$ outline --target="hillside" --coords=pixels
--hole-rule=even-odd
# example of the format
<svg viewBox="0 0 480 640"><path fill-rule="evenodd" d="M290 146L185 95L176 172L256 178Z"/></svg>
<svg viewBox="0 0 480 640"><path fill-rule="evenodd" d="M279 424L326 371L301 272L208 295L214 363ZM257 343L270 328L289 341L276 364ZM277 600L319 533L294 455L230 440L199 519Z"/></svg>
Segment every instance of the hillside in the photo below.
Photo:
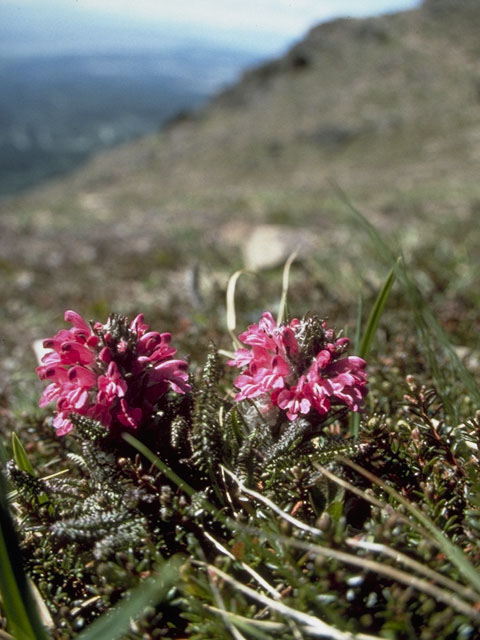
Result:
<svg viewBox="0 0 480 640"><path fill-rule="evenodd" d="M2 77L2 92L0 96L0 198L17 194L57 176L71 172L95 154L118 145L158 131L168 121L179 113L202 107L211 96L233 78L247 65L259 60L258 55L208 44L180 40L175 48L159 47L150 51L60 54L42 55L0 55L0 73Z"/></svg>
<svg viewBox="0 0 480 640"><path fill-rule="evenodd" d="M480 181L479 0L427 0L421 9L367 20L339 20L318 26L281 58L252 70L199 113L176 118L162 132L100 155L79 171L0 204L0 320L0 638L66 640L100 638L221 640L325 638L376 640L474 640L480 637L480 287ZM35 373L35 357L43 348L49 353ZM281 268L291 254L289 279Z"/></svg>
<svg viewBox="0 0 480 640"><path fill-rule="evenodd" d="M480 6L474 1L461 3L429 0L418 10L361 20L343 19L317 26L285 56L246 73L242 80L212 101L199 115L174 122L163 132L98 156L81 170L27 194L0 204L3 342L1 355L12 370L19 359L30 358L30 340L40 337L65 308L75 308L88 315L105 316L111 308L127 313L138 309L180 324L187 311L195 308L198 322L206 331L212 324L211 309L221 303L228 273L244 264L243 250L256 224L282 225L286 237L305 229L311 246L317 249L317 260L307 268L321 282L310 304L321 299L336 255L340 254L354 262L359 247L345 218L346 207L337 193L337 186L380 228L402 239L406 253L426 260L431 251L448 273L436 274L426 267L426 291L460 287L455 270L445 258L460 250L472 265L478 257L478 230L474 223L480 207L480 80L478 75ZM467 290L474 274L470 270L461 281ZM342 267L348 280L355 268ZM196 283L200 263L200 285Z"/></svg>

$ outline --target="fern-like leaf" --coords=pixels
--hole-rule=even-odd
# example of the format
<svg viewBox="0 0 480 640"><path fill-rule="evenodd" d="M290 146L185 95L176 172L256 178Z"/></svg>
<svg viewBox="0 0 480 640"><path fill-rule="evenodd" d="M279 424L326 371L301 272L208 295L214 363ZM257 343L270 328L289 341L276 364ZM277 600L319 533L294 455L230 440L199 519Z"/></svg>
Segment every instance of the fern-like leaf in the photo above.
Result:
<svg viewBox="0 0 480 640"><path fill-rule="evenodd" d="M218 355L215 345L211 344L199 387L196 393L193 415L193 426L190 438L192 450L192 462L199 469L208 473L210 477L214 477L219 463L222 459L222 445L218 412L220 404L217 388L221 373Z"/></svg>

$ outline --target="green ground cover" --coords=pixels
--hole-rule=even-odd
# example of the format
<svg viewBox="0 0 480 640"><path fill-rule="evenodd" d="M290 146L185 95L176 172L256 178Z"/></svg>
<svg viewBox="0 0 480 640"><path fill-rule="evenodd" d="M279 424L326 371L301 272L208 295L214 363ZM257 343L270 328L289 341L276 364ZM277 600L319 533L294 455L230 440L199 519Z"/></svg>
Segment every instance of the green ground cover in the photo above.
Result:
<svg viewBox="0 0 480 640"><path fill-rule="evenodd" d="M225 287L213 284L179 339L180 352L189 354L195 383L191 409L170 408L168 447L157 435L126 441L108 438L93 424L77 423L75 436L57 437L50 424L51 411L36 408L40 387L26 374L13 379L3 397L2 455L16 459L17 468L9 464L9 486L5 491L19 538L16 544L4 502L4 547L12 560L12 575L2 569L4 594L18 583L21 595L13 603L3 596L5 632L21 638L40 637L38 627L46 624L52 638L269 638L281 634L289 638L476 638L479 628L477 607L479 583L478 512L480 486L478 474L478 338L473 330L478 294L463 283L472 281L474 265L466 259L470 245L441 263L425 255L430 238L405 250L380 234L363 216L343 202L348 231L357 239L349 256L348 243L327 254L297 258L290 270L287 311L294 316L318 312L353 338L360 317L363 354L368 350L369 391L365 411L357 425L345 417L321 429L308 447L300 434L281 439L254 439L243 410L233 408L231 371L214 349L207 357L209 338L222 350L232 350L224 301ZM260 275L241 275L235 291L236 326L239 333L268 307L275 311L281 303L281 270L275 269ZM10 545L21 544L25 569L35 585L36 608L43 602L42 624L32 615L31 598L23 611L20 606L27 587L19 576L19 558ZM383 309L373 304L391 268L395 281L391 291L384 290ZM368 312L375 307L378 326L367 322ZM179 429L175 447L172 423ZM17 434L14 450L8 433ZM154 427L165 434L163 422Z"/></svg>

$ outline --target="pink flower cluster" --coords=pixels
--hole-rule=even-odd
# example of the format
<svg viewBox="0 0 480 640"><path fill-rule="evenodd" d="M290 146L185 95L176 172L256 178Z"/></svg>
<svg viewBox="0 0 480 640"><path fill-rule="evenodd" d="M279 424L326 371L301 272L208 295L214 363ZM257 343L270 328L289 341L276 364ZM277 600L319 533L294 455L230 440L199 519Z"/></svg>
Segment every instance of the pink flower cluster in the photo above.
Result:
<svg viewBox="0 0 480 640"><path fill-rule="evenodd" d="M333 406L345 406L354 411L360 411L363 406L363 399L367 392L366 361L356 356L342 357L349 344L349 338L337 338L333 331L322 324L322 338L312 353L310 344L304 345L302 337L305 333L306 323L295 318L289 324L278 326L270 313L265 312L258 324L252 324L238 339L250 348L239 348L228 364L244 370L233 383L240 390L234 398L238 401L250 398L268 399L269 406L275 406L285 411L289 420L295 420L299 414L307 415L313 410L325 416Z"/></svg>
<svg viewBox="0 0 480 640"><path fill-rule="evenodd" d="M42 359L42 364L36 370L39 378L50 382L44 391L38 405L42 407L56 401L56 413L53 424L59 435L65 435L74 428L69 416L74 413L90 417L101 422L104 426L111 429L115 427L136 429L150 417L159 399L170 389L178 393L184 393L190 389L186 361L173 358L177 350L170 345L171 334L150 331L141 313L130 323L121 316L111 316L105 325L96 322L92 328L75 311L65 311L65 320L74 325L71 329L59 331L54 337L43 342L44 348L51 350Z"/></svg>

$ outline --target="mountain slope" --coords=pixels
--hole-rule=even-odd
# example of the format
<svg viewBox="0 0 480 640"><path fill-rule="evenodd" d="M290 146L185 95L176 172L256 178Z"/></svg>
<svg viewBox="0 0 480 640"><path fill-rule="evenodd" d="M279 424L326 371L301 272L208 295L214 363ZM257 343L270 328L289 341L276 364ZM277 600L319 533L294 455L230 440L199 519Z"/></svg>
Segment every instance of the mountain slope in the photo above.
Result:
<svg viewBox="0 0 480 640"><path fill-rule="evenodd" d="M461 174L479 155L479 88L478 71L479 46L474 21L465 24L454 5L450 12L429 9L430 2L420 10L364 20L339 20L319 26L283 58L246 74L240 83L218 97L198 119L180 123L161 135L104 156L69 181L76 193L95 190L100 183L103 191L122 203L126 192L129 198L157 197L163 203L173 195L182 198L186 187L191 195L228 184L232 187L266 185L296 188L317 185L327 176L336 176L346 188L360 181L369 186L368 172L386 173L387 184L393 174L407 185L417 183L419 166L426 177L439 178L439 172ZM61 186L48 190L57 200ZM461 40L455 27L463 24ZM447 154L456 160L449 167Z"/></svg>

